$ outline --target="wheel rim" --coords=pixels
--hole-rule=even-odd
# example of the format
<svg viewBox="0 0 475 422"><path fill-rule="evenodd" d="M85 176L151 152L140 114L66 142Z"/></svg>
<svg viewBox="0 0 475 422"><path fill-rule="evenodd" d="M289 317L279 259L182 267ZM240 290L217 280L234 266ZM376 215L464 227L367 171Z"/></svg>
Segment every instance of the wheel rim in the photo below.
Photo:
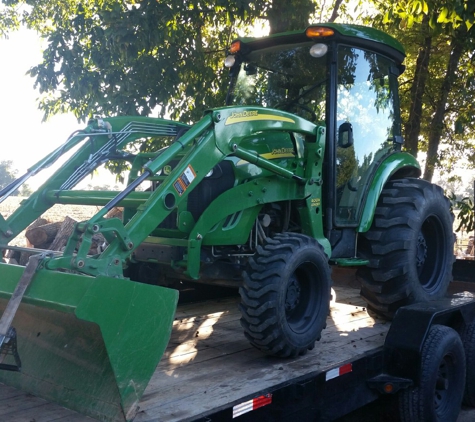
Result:
<svg viewBox="0 0 475 422"><path fill-rule="evenodd" d="M416 253L417 270L421 286L428 292L436 291L440 282L444 277L443 269L446 268L447 253L446 252L447 244L441 239L445 239L445 235L443 227L439 219L435 216L430 216L423 224L419 233L417 242Z"/></svg>
<svg viewBox="0 0 475 422"><path fill-rule="evenodd" d="M287 317L291 316L297 307L300 301L301 287L298 279L293 275L289 282L286 295L285 306L286 313Z"/></svg>
<svg viewBox="0 0 475 422"><path fill-rule="evenodd" d="M449 403L452 398L451 395L451 389L454 382L454 374L455 374L453 357L447 354L442 361L438 369L435 388L434 397L434 404L435 410L438 415L444 415L447 407L451 403Z"/></svg>
<svg viewBox="0 0 475 422"><path fill-rule="evenodd" d="M285 297L285 314L287 323L292 330L297 333L303 333L310 329L313 325L317 316L315 309L318 305L319 298L317 293L318 285L318 269L312 263L307 262L298 267L289 279L287 286Z"/></svg>

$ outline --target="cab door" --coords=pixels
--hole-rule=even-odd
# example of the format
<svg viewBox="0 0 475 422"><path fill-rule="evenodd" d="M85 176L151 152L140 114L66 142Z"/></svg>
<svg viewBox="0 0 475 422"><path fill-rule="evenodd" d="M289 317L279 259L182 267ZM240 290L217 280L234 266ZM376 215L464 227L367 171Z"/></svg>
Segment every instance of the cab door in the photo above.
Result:
<svg viewBox="0 0 475 422"><path fill-rule="evenodd" d="M399 113L395 105L397 101L397 71L391 61L385 57L376 53L352 47L342 45L338 47L337 60L338 65L337 78L337 91L335 148L336 166L336 197L335 227L352 227L357 225L364 205L368 187L381 161L394 150L394 136L399 134Z"/></svg>

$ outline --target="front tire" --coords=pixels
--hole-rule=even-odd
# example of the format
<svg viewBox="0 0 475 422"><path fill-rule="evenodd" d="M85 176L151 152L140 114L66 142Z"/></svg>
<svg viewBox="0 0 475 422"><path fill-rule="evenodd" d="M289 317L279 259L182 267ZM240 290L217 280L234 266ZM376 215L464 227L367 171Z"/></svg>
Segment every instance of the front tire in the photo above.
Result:
<svg viewBox="0 0 475 422"><path fill-rule="evenodd" d="M402 179L388 182L381 194L370 230L362 236L360 244L361 255L369 259L369 265L357 271L362 284L361 294L373 311L391 319L399 307L417 302L422 302L438 299L444 296L452 279L452 267L454 260L453 247L454 243L453 224L453 216L450 210L450 205L441 188L422 179Z"/></svg>
<svg viewBox="0 0 475 422"><path fill-rule="evenodd" d="M244 284L240 289L241 301L240 308L242 325L246 336L252 345L265 353L280 357L291 357L305 354L309 349L313 349L316 340L319 340L329 312L331 281L328 259L321 245L310 237L299 234L284 233L267 240L265 244L259 248L255 256L249 259L248 267L244 274Z"/></svg>
<svg viewBox="0 0 475 422"><path fill-rule="evenodd" d="M405 390L399 393L399 405L401 421L406 422L426 421L437 422L456 422L459 413L464 392L465 374L465 358L462 342L456 331L449 327L438 325L433 325L430 330L422 348L421 361L421 369L419 375L419 385Z"/></svg>

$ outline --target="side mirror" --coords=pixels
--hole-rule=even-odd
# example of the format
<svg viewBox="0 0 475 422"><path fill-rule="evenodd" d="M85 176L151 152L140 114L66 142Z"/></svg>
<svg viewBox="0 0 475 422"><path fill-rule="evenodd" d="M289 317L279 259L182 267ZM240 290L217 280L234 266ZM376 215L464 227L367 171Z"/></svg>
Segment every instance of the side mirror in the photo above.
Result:
<svg viewBox="0 0 475 422"><path fill-rule="evenodd" d="M338 131L338 146L342 148L346 148L350 147L354 144L352 124L348 122L344 122L339 126Z"/></svg>

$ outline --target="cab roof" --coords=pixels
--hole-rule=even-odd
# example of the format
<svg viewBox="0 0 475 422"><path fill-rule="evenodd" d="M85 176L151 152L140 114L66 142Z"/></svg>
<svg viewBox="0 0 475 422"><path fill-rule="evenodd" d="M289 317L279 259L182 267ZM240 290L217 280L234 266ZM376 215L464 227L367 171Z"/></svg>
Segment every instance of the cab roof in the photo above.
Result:
<svg viewBox="0 0 475 422"><path fill-rule="evenodd" d="M251 51L262 49L278 45L307 42L311 40L325 42L336 40L337 42L374 51L386 55L393 59L398 63L402 63L405 57L405 52L401 43L391 36L379 30L361 25L345 24L327 23L321 24L317 23L311 25L304 30L293 31L275 34L261 38L243 37L238 39L242 43ZM307 29L318 27L323 28L332 29L334 34L318 37L307 36Z"/></svg>

